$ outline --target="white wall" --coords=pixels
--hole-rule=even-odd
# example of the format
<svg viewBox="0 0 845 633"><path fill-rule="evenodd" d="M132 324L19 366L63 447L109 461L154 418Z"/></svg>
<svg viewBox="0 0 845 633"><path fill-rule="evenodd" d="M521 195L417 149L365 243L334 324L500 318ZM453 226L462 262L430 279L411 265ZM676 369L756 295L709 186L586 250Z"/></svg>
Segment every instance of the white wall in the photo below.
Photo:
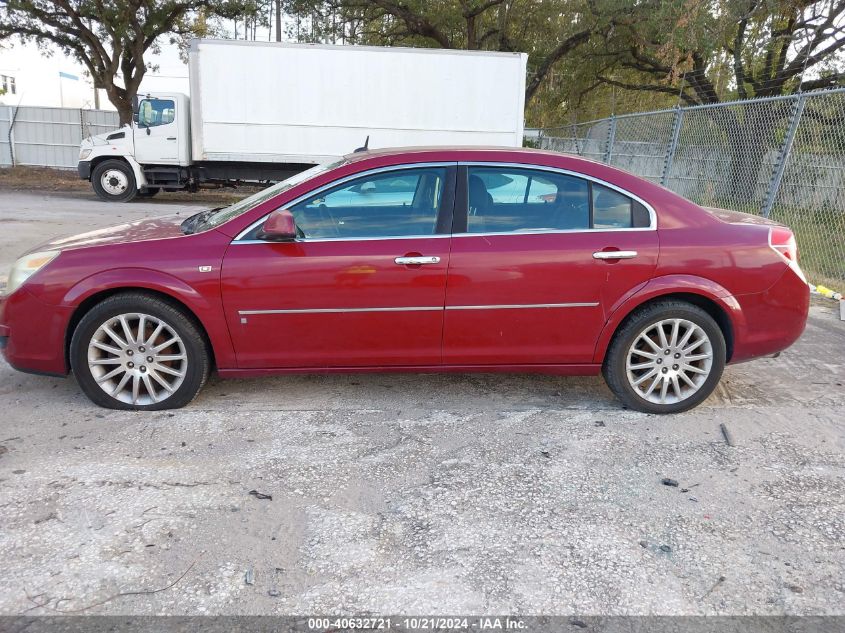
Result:
<svg viewBox="0 0 845 633"><path fill-rule="evenodd" d="M16 77L16 95L8 94L0 96L0 104L54 107L94 108L94 97L93 86L82 65L57 50L48 55L34 44L11 41L0 52L0 74ZM140 92L153 91L175 91L189 94L188 69L180 60L176 46L164 44L161 55L151 56L148 61L160 67L156 72L149 71L141 85ZM110 110L114 109L104 92L100 90L100 109ZM60 78L59 71L79 77L78 81Z"/></svg>

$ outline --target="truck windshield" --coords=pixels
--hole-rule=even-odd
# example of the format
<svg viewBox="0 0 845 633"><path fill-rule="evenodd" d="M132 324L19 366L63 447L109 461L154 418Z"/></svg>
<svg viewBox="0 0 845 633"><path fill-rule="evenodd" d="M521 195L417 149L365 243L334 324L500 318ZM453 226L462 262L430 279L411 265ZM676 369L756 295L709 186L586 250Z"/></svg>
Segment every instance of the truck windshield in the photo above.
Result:
<svg viewBox="0 0 845 633"><path fill-rule="evenodd" d="M298 185L320 174L340 166L346 161L342 159L335 162L315 166L256 193L227 207L206 212L188 218L187 222L196 218L196 222L189 226L183 225L183 229L187 232L193 233L210 229L220 225L248 211L273 197Z"/></svg>

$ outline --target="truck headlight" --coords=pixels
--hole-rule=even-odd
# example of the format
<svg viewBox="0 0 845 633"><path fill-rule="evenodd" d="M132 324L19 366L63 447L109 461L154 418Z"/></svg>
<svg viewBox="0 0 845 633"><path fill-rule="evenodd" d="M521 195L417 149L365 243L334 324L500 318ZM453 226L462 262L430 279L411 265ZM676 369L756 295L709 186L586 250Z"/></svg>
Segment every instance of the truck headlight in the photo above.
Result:
<svg viewBox="0 0 845 633"><path fill-rule="evenodd" d="M55 250L32 253L19 258L14 264L11 270L5 290L5 294L11 294L21 286L33 275L49 263L59 255L61 251Z"/></svg>
<svg viewBox="0 0 845 633"><path fill-rule="evenodd" d="M88 158L89 157L92 151L92 149L83 149L80 151L79 158L80 160L84 160Z"/></svg>

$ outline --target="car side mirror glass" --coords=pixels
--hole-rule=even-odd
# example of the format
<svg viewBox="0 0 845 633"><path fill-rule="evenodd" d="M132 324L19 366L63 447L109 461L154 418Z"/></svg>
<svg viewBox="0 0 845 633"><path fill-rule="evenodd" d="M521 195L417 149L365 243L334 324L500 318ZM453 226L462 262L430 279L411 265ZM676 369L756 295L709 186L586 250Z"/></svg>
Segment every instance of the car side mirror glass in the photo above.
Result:
<svg viewBox="0 0 845 633"><path fill-rule="evenodd" d="M293 241L296 237L296 226L294 217L291 211L286 209L279 209L270 213L257 235L258 239L275 242Z"/></svg>

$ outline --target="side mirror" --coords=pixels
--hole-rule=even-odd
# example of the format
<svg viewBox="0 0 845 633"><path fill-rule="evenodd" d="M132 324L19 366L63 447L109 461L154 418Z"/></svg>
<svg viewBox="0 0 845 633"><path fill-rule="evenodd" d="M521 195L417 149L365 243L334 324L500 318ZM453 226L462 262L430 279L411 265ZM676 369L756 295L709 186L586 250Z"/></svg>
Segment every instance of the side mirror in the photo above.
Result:
<svg viewBox="0 0 845 633"><path fill-rule="evenodd" d="M294 216L288 209L279 209L270 213L257 236L260 239L275 242L293 241L296 237L296 228Z"/></svg>

